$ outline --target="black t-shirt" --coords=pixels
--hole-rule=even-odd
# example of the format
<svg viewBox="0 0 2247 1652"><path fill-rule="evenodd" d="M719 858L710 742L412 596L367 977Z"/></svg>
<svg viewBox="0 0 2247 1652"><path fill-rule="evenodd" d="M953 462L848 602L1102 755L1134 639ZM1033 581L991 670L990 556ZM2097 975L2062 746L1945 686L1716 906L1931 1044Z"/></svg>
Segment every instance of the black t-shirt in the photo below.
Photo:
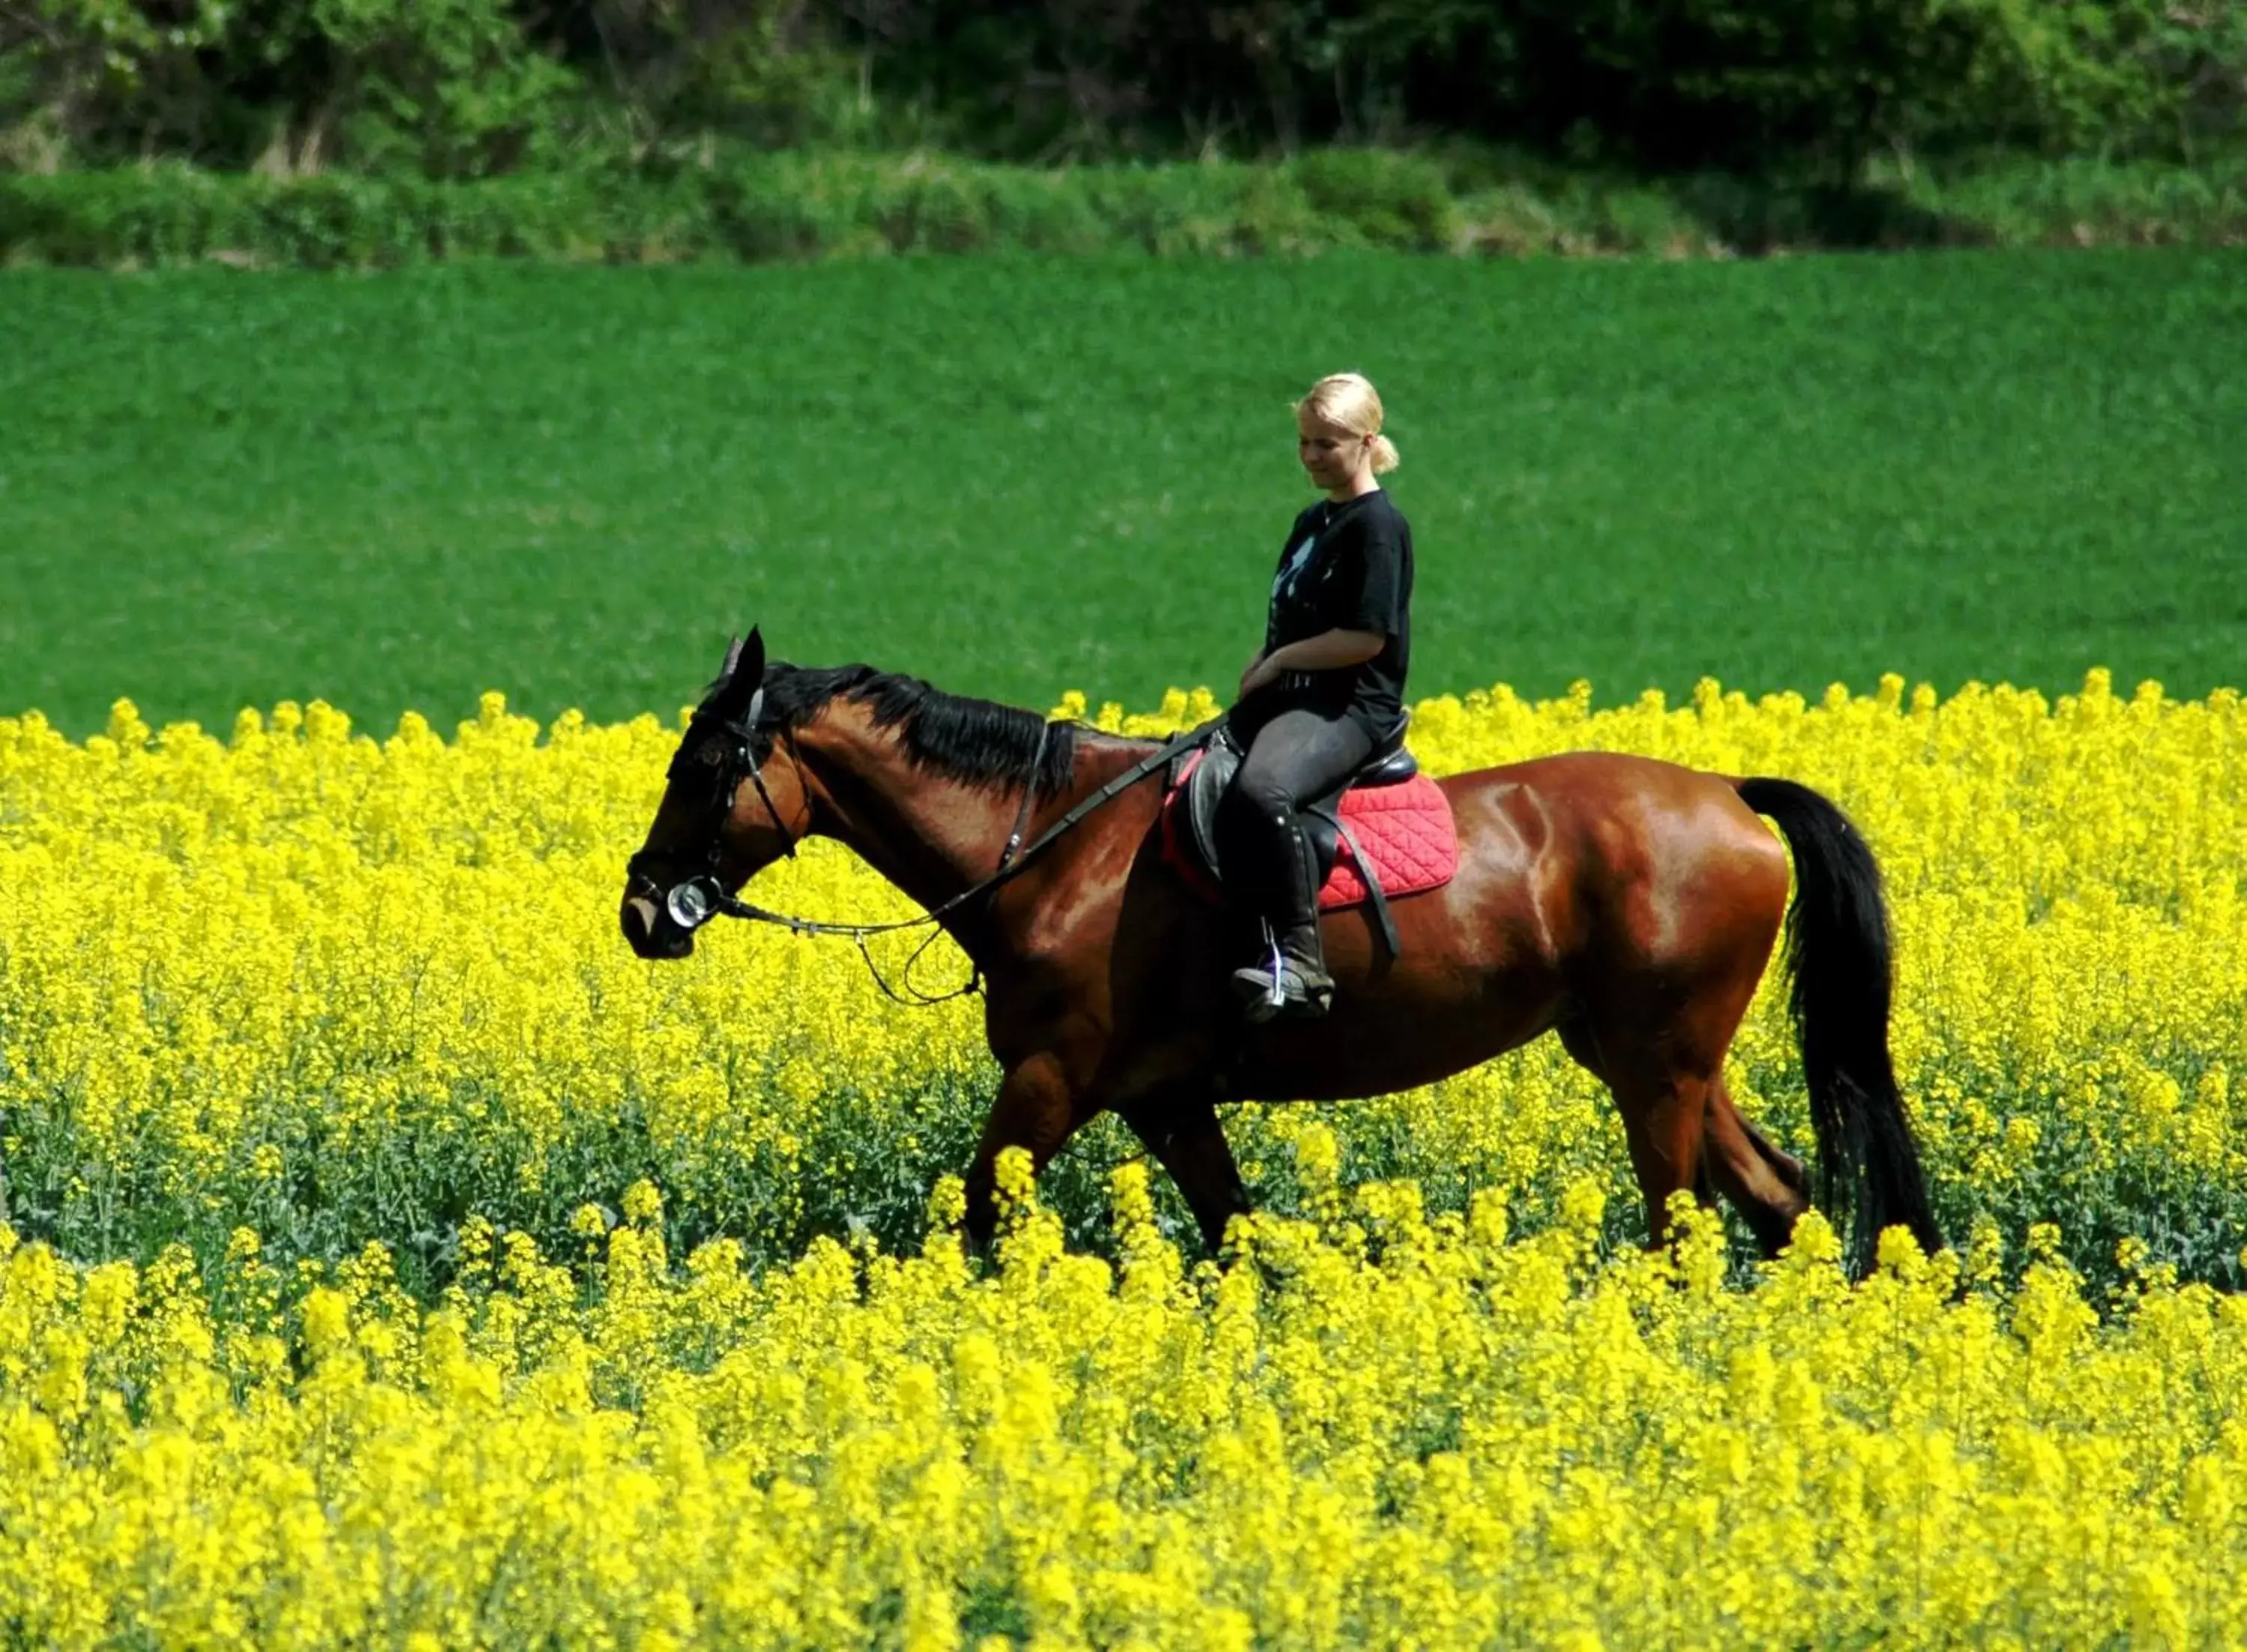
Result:
<svg viewBox="0 0 2247 1652"><path fill-rule="evenodd" d="M1285 673L1271 692L1291 700L1353 713L1377 734L1387 733L1401 713L1410 645L1409 607L1413 579L1413 553L1409 524L1384 490L1377 489L1339 503L1322 500L1299 514L1287 538L1274 578L1267 616L1266 652L1336 629L1383 632L1386 638L1379 653L1359 666L1321 672Z"/></svg>

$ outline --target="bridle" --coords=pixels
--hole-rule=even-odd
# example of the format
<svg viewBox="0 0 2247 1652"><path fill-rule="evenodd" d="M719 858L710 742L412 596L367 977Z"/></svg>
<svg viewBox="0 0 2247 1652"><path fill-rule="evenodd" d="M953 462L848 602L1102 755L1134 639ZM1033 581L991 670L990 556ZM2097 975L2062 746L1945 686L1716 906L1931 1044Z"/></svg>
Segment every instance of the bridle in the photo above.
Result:
<svg viewBox="0 0 2247 1652"><path fill-rule="evenodd" d="M1036 778L1052 724L1042 724L1018 812L992 874L916 918L875 924L834 923L783 915L739 899L726 891L719 871L719 841L743 780L752 784L789 858L796 857L798 839L782 818L764 781L755 747L766 692L760 685L739 719L698 708L666 774L675 784L689 763L703 763L714 741L722 741L714 785L716 811L699 867L667 887L652 876L651 857L642 849L626 863L627 893L644 890L679 928L691 933L718 915L775 925L798 935L839 936L854 940L878 986L895 1002L932 1006L980 990L980 964L971 961L971 975L961 987L938 994L922 993L911 981L912 968L936 938L942 919L1019 875L1039 853L1090 814L1186 750L1205 743L1223 723L1222 716L1171 738L1067 811L1026 846L1022 843L1037 790ZM924 927L932 932L909 958L899 977L909 998L891 986L866 946L871 937ZM714 732L694 739L698 725Z"/></svg>
<svg viewBox="0 0 2247 1652"><path fill-rule="evenodd" d="M675 785L693 763L714 767L714 823L706 839L700 867L685 878L666 886L651 874L651 857L644 848L626 862L628 891L643 890L652 895L678 927L692 932L729 903L720 877L719 843L724 822L731 816L739 788L744 778L754 785L768 816L782 841L787 858L796 858L798 839L782 820L767 787L754 747L765 690L758 687L741 718L727 718L698 708L666 771L666 782ZM719 761L710 765L702 754L719 751ZM694 738L698 727L714 731L700 739Z"/></svg>

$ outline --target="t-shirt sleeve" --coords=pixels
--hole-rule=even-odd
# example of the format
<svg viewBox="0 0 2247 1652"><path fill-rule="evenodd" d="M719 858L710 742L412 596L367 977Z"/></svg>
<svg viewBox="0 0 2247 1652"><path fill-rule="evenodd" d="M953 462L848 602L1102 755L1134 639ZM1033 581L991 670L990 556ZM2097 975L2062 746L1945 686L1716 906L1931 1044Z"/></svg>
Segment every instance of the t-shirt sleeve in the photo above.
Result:
<svg viewBox="0 0 2247 1652"><path fill-rule="evenodd" d="M1360 577L1355 603L1349 604L1337 624L1339 628L1394 635L1403 629L1405 597L1402 526L1393 517L1383 514L1365 521L1355 550Z"/></svg>

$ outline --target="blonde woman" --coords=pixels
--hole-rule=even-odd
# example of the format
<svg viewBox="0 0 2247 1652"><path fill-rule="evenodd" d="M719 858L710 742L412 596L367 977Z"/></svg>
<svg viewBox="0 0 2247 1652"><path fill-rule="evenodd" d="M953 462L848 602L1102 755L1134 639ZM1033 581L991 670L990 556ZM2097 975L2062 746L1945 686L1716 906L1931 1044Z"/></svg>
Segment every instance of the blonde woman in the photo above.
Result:
<svg viewBox="0 0 2247 1652"><path fill-rule="evenodd" d="M1316 921L1319 870L1296 809L1346 782L1402 720L1414 559L1409 524L1376 479L1397 466L1397 448L1382 433L1383 409L1375 388L1362 374L1340 373L1320 379L1296 406L1299 462L1324 497L1298 515L1287 536L1271 590L1264 644L1243 674L1227 725L1245 759L1219 809L1217 828L1230 894L1241 909L1261 919L1255 959L1234 973L1233 983L1250 1020L1324 1014L1332 997Z"/></svg>

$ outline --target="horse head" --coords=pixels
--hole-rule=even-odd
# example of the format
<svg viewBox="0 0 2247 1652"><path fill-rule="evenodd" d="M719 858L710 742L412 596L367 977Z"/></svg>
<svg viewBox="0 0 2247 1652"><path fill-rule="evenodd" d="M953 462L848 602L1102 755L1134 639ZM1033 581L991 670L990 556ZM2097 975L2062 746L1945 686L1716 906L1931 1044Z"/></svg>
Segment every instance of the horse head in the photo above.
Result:
<svg viewBox="0 0 2247 1652"><path fill-rule="evenodd" d="M731 895L763 868L794 852L809 823L811 805L795 762L770 763L777 741L763 714L767 660L761 633L754 627L746 638L731 641L721 671L692 716L669 764L665 791L643 845L630 859L618 920L626 941L641 958L668 960L692 953L695 930L714 912L719 894Z"/></svg>

